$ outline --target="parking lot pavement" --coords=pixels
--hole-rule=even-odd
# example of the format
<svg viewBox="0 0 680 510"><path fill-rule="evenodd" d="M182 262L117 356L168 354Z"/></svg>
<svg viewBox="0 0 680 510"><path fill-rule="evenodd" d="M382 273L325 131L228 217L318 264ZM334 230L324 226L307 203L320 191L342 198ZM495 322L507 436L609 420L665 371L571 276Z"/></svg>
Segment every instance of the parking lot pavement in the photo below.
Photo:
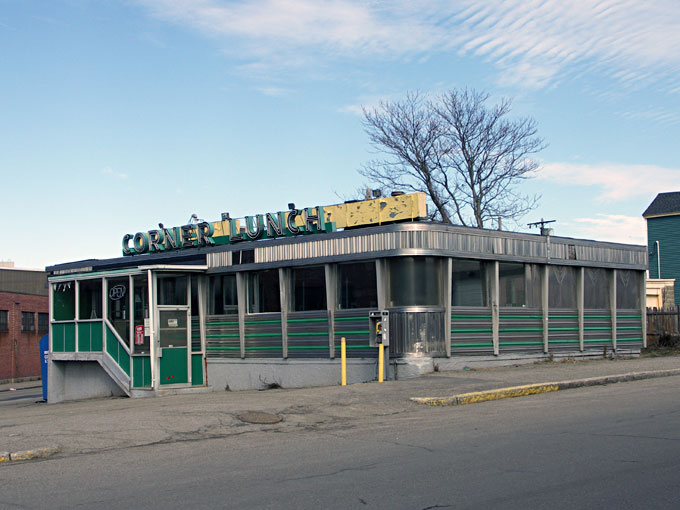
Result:
<svg viewBox="0 0 680 510"><path fill-rule="evenodd" d="M69 455L155 444L228 436L269 427L284 431L288 427L332 428L345 425L355 420L371 418L378 420L396 413L412 413L416 416L431 412L430 408L412 401L411 397L448 397L455 394L484 391L513 386L647 372L680 369L680 355L654 358L575 361L432 373L415 379L328 387L232 392L221 391L191 395L180 395L142 399L114 398L69 402L52 405L36 403L41 397L40 387L34 382L12 392L4 385L0 389L0 452L15 452L47 448L62 455ZM271 415L282 418L269 423L252 423L243 416Z"/></svg>

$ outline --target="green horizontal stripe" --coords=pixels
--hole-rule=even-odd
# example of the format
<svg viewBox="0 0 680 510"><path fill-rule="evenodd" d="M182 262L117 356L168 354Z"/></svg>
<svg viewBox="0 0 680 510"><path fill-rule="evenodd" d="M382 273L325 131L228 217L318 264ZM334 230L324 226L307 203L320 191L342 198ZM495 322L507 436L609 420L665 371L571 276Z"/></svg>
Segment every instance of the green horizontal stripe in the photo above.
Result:
<svg viewBox="0 0 680 510"><path fill-rule="evenodd" d="M283 347L279 346L246 346L245 349L247 351L271 350L277 350L281 351Z"/></svg>
<svg viewBox="0 0 680 510"><path fill-rule="evenodd" d="M245 334L246 339L247 338L253 338L272 337L282 337L282 333L251 333L249 334Z"/></svg>
<svg viewBox="0 0 680 510"><path fill-rule="evenodd" d="M577 327L549 327L548 330L549 332L556 331L578 331L579 328Z"/></svg>
<svg viewBox="0 0 680 510"><path fill-rule="evenodd" d="M617 326L617 330L642 330L642 327L640 326Z"/></svg>
<svg viewBox="0 0 680 510"><path fill-rule="evenodd" d="M458 343L456 344L452 344L451 347L454 348L475 347L493 347L493 343Z"/></svg>
<svg viewBox="0 0 680 510"><path fill-rule="evenodd" d="M611 319L611 315L591 315L585 314L584 316L586 320L591 319Z"/></svg>
<svg viewBox="0 0 680 510"><path fill-rule="evenodd" d="M360 316L356 317L336 317L333 319L337 322L347 321L364 320L368 321L368 316Z"/></svg>
<svg viewBox="0 0 680 510"><path fill-rule="evenodd" d="M206 350L217 351L225 350L226 351L232 351L239 350L240 352L240 346L208 346L207 345Z"/></svg>
<svg viewBox="0 0 680 510"><path fill-rule="evenodd" d="M509 341L499 341L499 346L518 345L543 345L543 341L515 341L517 342Z"/></svg>
<svg viewBox="0 0 680 510"><path fill-rule="evenodd" d="M328 331L323 331L321 332L289 332L288 335L290 337L301 337L320 336L324 336L328 337Z"/></svg>
<svg viewBox="0 0 680 510"><path fill-rule="evenodd" d="M206 324L207 327L213 326L230 325L237 325L240 323L237 321L217 321L215 322L207 321Z"/></svg>
<svg viewBox="0 0 680 510"><path fill-rule="evenodd" d="M617 342L641 342L644 340L641 338L619 338L618 337Z"/></svg>
<svg viewBox="0 0 680 510"><path fill-rule="evenodd" d="M605 338L603 339L584 339L584 343L597 343L606 342L611 343L611 338Z"/></svg>
<svg viewBox="0 0 680 510"><path fill-rule="evenodd" d="M282 322L279 320L264 320L260 321L245 321L245 324L248 325L267 324L279 324Z"/></svg>
<svg viewBox="0 0 680 510"><path fill-rule="evenodd" d="M530 319L541 319L544 317L541 315L508 315L500 314L499 316L500 320L509 319L515 320Z"/></svg>
<svg viewBox="0 0 680 510"><path fill-rule="evenodd" d="M584 327L584 330L587 331L611 331L612 328L607 326L596 327L594 326L587 326L589 327Z"/></svg>
<svg viewBox="0 0 680 510"><path fill-rule="evenodd" d="M548 344L578 344L580 340L576 339L561 339L557 340L549 340Z"/></svg>
<svg viewBox="0 0 680 510"><path fill-rule="evenodd" d="M502 328L498 330L500 333L515 332L542 332L544 328Z"/></svg>
<svg viewBox="0 0 680 510"><path fill-rule="evenodd" d="M351 345L346 344L346 349L372 349L372 347L367 344ZM339 344L335 346L336 351L341 349L341 345Z"/></svg>
<svg viewBox="0 0 680 510"><path fill-rule="evenodd" d="M549 315L549 320L569 319L578 319L578 315Z"/></svg>
<svg viewBox="0 0 680 510"><path fill-rule="evenodd" d="M287 323L291 324L292 323L297 323L318 322L326 322L329 320L326 318L311 318L309 319L289 319L288 318Z"/></svg>
<svg viewBox="0 0 680 510"><path fill-rule="evenodd" d="M336 336L351 335L368 335L370 331L366 330L355 330L351 331L337 331L335 332Z"/></svg>
<svg viewBox="0 0 680 510"><path fill-rule="evenodd" d="M480 332L490 333L492 332L492 328L461 328L459 329L452 329L451 332L454 333L461 333Z"/></svg>
<svg viewBox="0 0 680 510"><path fill-rule="evenodd" d="M229 334L207 334L206 337L207 338L211 339L216 338L214 339L221 338L237 338L240 336L239 333L231 333Z"/></svg>
<svg viewBox="0 0 680 510"><path fill-rule="evenodd" d="M327 343L326 345L318 345L298 346L290 345L288 346L288 350L303 350L307 349L314 350L319 350L323 349L328 350L329 347Z"/></svg>

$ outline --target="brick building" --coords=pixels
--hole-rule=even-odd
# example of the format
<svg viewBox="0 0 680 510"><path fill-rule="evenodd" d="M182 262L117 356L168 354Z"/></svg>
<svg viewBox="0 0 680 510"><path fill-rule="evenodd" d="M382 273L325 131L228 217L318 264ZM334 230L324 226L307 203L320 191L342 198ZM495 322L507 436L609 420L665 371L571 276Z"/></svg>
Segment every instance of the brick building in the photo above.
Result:
<svg viewBox="0 0 680 510"><path fill-rule="evenodd" d="M0 382L17 380L30 377L40 376L40 363L39 340L49 330L49 312L47 278L45 271L18 269L11 267L0 267Z"/></svg>

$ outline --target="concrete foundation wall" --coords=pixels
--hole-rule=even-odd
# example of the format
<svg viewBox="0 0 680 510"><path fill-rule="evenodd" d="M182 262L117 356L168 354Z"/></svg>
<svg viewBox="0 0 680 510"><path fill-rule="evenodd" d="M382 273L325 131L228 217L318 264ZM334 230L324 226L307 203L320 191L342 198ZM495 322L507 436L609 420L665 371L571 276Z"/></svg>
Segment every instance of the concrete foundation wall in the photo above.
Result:
<svg viewBox="0 0 680 510"><path fill-rule="evenodd" d="M224 390L241 390L264 389L270 387L292 388L337 385L341 384L341 367L339 359L333 360L249 360L209 359L207 364L208 378L208 384L217 391ZM348 359L347 364L347 384L372 381L377 379L377 359Z"/></svg>
<svg viewBox="0 0 680 510"><path fill-rule="evenodd" d="M96 361L50 361L48 368L48 404L57 403L69 400L76 400L92 398L101 398L113 396L124 396L125 394Z"/></svg>

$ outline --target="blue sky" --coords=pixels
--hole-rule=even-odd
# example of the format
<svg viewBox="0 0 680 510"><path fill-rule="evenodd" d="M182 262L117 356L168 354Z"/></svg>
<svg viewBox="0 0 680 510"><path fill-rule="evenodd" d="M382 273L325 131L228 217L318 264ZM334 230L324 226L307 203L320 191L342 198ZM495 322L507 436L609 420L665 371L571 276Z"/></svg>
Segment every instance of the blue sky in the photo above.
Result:
<svg viewBox="0 0 680 510"><path fill-rule="evenodd" d="M0 260L13 260L18 267L39 267L73 260L119 256L122 235L165 225L183 225L193 213L212 222L227 210L234 217L285 209L288 202L308 206L338 203L365 183L357 170L373 156L362 126L361 107L401 98L412 89L435 95L454 87L487 90L494 99L513 97L513 115L534 117L548 146L539 156L543 166L524 191L543 195L538 208L521 220L521 225L542 218L555 220L556 235L645 244L646 234L641 214L658 192L680 190L680 3L676 0L491 0L487 1L219 0L0 0L0 172L3 192L0 204Z"/></svg>

